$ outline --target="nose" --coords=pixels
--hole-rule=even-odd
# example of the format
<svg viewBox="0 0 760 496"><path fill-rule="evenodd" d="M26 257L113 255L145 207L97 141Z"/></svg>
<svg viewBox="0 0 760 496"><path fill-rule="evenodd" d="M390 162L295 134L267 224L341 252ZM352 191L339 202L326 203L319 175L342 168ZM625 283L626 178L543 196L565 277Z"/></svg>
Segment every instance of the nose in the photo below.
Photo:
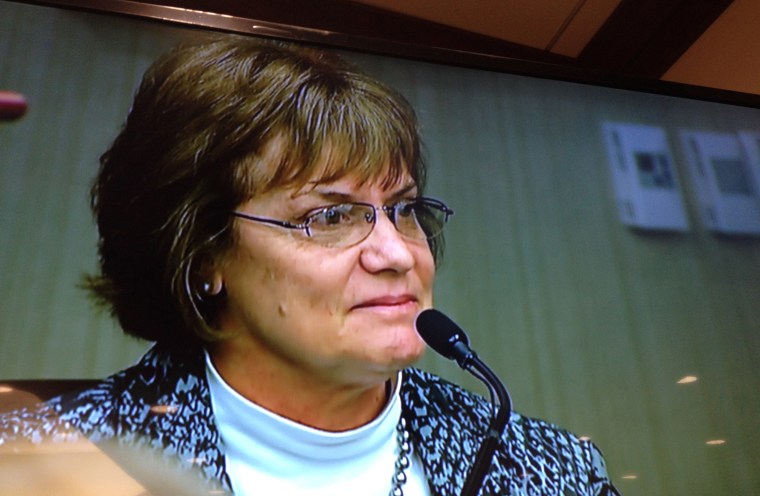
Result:
<svg viewBox="0 0 760 496"><path fill-rule="evenodd" d="M374 228L370 234L361 244L360 262L363 268L371 273L377 273L385 271L404 273L412 269L415 263L415 258L413 253L410 249L409 243L416 242L405 237L400 233L386 213L381 209L377 209Z"/></svg>

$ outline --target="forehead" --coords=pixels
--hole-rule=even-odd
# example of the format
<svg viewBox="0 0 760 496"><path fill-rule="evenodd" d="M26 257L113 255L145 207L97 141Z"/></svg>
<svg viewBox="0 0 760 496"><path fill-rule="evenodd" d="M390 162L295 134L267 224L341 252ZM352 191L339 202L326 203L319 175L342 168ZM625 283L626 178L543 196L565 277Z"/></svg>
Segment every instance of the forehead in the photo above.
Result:
<svg viewBox="0 0 760 496"><path fill-rule="evenodd" d="M249 196L240 204L256 208L293 209L298 210L302 208L316 207L328 203L359 202L383 203L400 196L418 194L418 186L410 174L404 170L398 174L392 173L389 167L384 172L368 178L356 173L349 172L337 178L326 177L322 174L316 174L311 177L293 184L271 184Z"/></svg>
<svg viewBox="0 0 760 496"><path fill-rule="evenodd" d="M357 191L364 188L391 190L417 183L416 169L397 157L354 154L349 148L332 143L322 143L313 154L293 153L292 144L281 135L267 143L260 152L254 155L248 174L252 183L248 193L253 197L275 190L288 190L296 194L302 194L332 186L336 186Z"/></svg>

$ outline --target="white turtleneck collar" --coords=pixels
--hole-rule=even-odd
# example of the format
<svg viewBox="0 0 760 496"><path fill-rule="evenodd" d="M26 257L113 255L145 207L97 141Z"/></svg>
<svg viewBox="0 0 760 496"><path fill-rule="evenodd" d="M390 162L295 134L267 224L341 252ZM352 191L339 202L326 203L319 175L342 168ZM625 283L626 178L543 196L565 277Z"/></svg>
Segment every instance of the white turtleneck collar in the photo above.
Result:
<svg viewBox="0 0 760 496"><path fill-rule="evenodd" d="M221 436L226 459L226 468L231 480L234 493L239 496L258 494L305 495L313 496L349 494L387 496L390 490L397 454L396 428L401 415L400 387L401 371L386 407L373 421L356 429L342 432L328 432L302 425L273 413L244 398L227 384L218 373L207 353L206 368L215 420ZM407 471L408 483L403 487L405 495L429 495L419 461L413 456L412 465Z"/></svg>

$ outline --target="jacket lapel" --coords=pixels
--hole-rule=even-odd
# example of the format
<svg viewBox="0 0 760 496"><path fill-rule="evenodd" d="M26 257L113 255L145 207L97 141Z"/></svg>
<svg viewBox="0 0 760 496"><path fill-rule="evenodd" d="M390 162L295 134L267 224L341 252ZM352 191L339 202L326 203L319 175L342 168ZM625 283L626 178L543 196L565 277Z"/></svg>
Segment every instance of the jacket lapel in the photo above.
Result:
<svg viewBox="0 0 760 496"><path fill-rule="evenodd" d="M404 408L403 413L409 424L415 452L422 464L433 495L445 495L460 494L480 444L480 434L472 425L462 421L461 414L455 411L461 408L454 399L446 396L443 388L433 387L424 373L412 369L404 370L404 383L401 391Z"/></svg>

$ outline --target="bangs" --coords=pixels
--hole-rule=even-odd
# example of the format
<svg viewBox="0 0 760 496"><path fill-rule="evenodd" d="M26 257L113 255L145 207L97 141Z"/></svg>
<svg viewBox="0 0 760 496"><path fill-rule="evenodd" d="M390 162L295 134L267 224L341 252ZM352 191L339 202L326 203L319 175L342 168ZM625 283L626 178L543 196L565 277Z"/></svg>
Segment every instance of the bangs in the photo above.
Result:
<svg viewBox="0 0 760 496"><path fill-rule="evenodd" d="M339 73L302 82L296 94L290 96L262 149L248 160L248 171L242 171L249 196L280 187L300 188L308 184L328 183L348 176L355 177L359 183L374 182L385 188L393 186L407 177L411 178L421 192L425 181L425 170L421 156L416 117L411 107L401 95L370 80L361 74Z"/></svg>

